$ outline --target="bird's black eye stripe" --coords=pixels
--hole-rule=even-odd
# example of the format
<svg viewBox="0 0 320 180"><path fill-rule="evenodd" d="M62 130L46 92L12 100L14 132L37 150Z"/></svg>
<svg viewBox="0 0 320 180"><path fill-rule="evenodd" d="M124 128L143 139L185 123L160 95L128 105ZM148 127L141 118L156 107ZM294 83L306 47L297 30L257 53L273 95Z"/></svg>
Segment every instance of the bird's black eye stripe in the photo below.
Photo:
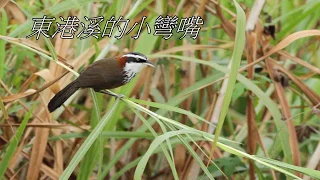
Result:
<svg viewBox="0 0 320 180"><path fill-rule="evenodd" d="M134 62L137 63L146 63L147 61L147 57L144 55L140 53L135 52L129 53L121 57L125 57L127 58L126 61L128 63Z"/></svg>
<svg viewBox="0 0 320 180"><path fill-rule="evenodd" d="M145 63L147 61L144 59L136 58L136 62L141 63Z"/></svg>
<svg viewBox="0 0 320 180"><path fill-rule="evenodd" d="M128 63L133 63L131 62L140 63L145 63L146 61L146 60L138 58L130 57L128 57L127 62Z"/></svg>

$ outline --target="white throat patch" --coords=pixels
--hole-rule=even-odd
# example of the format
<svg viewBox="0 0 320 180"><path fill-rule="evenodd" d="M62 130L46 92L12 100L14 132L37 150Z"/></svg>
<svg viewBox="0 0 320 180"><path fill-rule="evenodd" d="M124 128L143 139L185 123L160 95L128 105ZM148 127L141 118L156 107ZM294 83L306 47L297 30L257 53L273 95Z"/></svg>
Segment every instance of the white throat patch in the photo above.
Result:
<svg viewBox="0 0 320 180"><path fill-rule="evenodd" d="M130 82L133 77L142 70L142 68L146 66L146 64L142 63L136 63L130 62L132 63L126 63L124 67L124 73L125 71L124 78L124 82L126 83Z"/></svg>

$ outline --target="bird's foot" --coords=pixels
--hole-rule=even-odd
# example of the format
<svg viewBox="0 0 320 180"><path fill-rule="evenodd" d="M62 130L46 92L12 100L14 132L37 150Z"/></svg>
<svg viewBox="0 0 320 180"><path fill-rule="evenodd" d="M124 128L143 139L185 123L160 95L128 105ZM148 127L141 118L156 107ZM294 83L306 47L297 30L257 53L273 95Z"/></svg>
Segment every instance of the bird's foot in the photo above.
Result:
<svg viewBox="0 0 320 180"><path fill-rule="evenodd" d="M115 97L119 99L123 98L125 95L121 94L117 94Z"/></svg>
<svg viewBox="0 0 320 180"><path fill-rule="evenodd" d="M104 90L100 90L99 92L113 96L118 99L120 99L124 97L126 95L121 94L117 94L112 92L113 91Z"/></svg>

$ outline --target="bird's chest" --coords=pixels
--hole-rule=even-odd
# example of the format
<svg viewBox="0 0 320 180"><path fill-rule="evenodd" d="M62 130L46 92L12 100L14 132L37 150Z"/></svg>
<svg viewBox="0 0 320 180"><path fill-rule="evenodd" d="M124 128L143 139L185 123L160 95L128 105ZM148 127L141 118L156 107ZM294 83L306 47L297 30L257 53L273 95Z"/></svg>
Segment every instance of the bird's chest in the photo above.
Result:
<svg viewBox="0 0 320 180"><path fill-rule="evenodd" d="M128 83L135 77L137 73L132 71L124 71L123 76L123 80L124 84Z"/></svg>

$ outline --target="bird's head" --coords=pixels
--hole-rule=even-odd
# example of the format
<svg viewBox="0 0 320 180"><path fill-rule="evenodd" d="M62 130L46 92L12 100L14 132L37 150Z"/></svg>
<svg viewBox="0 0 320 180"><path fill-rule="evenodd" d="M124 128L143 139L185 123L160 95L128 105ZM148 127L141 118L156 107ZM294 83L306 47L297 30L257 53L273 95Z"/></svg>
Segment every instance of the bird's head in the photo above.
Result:
<svg viewBox="0 0 320 180"><path fill-rule="evenodd" d="M118 60L119 63L123 69L125 78L125 83L128 83L135 75L141 71L143 67L148 66L154 67L154 65L148 60L146 56L140 53L135 52L131 52L129 53L128 53L119 57Z"/></svg>

